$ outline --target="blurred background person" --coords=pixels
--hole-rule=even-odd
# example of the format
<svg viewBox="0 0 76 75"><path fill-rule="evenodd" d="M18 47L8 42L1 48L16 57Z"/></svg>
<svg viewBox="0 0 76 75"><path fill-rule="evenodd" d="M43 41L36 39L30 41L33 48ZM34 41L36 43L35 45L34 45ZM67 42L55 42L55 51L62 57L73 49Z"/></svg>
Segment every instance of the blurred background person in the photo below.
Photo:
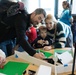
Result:
<svg viewBox="0 0 76 75"><path fill-rule="evenodd" d="M59 19L60 21L65 23L66 25L71 26L73 22L73 18L70 11L70 6L68 2L67 1L63 1L62 4L63 10Z"/></svg>

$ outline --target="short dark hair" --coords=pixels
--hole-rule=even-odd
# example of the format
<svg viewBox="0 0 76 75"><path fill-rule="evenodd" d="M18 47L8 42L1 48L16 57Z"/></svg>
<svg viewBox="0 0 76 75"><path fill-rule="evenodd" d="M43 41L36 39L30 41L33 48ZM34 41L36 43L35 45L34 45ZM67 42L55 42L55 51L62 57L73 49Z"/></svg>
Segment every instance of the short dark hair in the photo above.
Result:
<svg viewBox="0 0 76 75"><path fill-rule="evenodd" d="M44 9L40 8L37 8L35 11L36 14L43 14L44 16L45 17L46 17L46 13Z"/></svg>

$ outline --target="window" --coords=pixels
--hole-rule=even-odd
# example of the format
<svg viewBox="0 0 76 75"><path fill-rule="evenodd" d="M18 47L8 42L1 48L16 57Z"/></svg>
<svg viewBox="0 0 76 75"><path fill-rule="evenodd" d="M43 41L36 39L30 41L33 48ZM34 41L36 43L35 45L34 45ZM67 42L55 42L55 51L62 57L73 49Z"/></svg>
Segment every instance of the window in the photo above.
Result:
<svg viewBox="0 0 76 75"><path fill-rule="evenodd" d="M50 13L54 14L54 6L55 2L54 4L55 0L24 0L26 1L22 0L24 2L27 9L29 13L33 12L36 8L44 8L47 14L49 13L50 15Z"/></svg>
<svg viewBox="0 0 76 75"><path fill-rule="evenodd" d="M39 0L21 0L24 2L25 6L27 9L28 13L34 12L33 11L37 8L39 8Z"/></svg>
<svg viewBox="0 0 76 75"><path fill-rule="evenodd" d="M40 2L40 7L45 9L46 13L49 14L50 14L50 13L54 15L54 8L55 0L40 0L39 4Z"/></svg>

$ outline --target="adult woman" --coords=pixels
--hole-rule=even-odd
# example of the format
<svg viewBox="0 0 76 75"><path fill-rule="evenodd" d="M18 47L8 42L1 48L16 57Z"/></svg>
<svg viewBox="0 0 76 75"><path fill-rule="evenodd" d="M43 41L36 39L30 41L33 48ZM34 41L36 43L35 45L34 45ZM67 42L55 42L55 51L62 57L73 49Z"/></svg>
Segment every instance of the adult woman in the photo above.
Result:
<svg viewBox="0 0 76 75"><path fill-rule="evenodd" d="M48 35L50 35L50 37L53 41L53 44L50 46L46 46L45 45L44 50L49 50L53 48L64 48L65 46L70 47L72 47L73 43L72 40L73 42L72 35L71 28L64 23L60 21L56 21L56 19L50 14L48 14L45 20L46 26L47 27ZM67 38L68 38L68 39L67 40Z"/></svg>

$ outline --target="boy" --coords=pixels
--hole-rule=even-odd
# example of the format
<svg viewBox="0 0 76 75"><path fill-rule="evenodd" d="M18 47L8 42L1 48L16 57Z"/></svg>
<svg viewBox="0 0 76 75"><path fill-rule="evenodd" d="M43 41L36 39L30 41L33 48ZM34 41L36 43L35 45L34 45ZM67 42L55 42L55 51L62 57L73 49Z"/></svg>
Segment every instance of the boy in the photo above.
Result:
<svg viewBox="0 0 76 75"><path fill-rule="evenodd" d="M52 40L51 40L49 35L47 35L47 28L44 26L40 26L39 29L39 36L33 41L31 45L35 48L43 48L44 46L48 46L52 44Z"/></svg>

